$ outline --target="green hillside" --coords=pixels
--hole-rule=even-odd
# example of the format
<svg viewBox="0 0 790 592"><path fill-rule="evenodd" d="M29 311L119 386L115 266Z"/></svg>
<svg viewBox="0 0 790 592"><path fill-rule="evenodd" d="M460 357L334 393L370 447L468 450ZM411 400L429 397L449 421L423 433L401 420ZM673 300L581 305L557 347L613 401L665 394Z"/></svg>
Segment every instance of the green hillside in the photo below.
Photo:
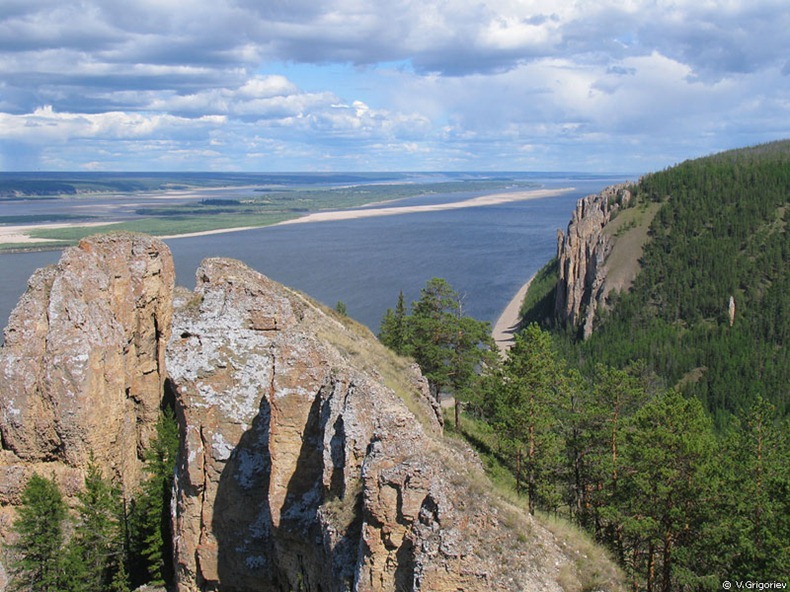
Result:
<svg viewBox="0 0 790 592"><path fill-rule="evenodd" d="M790 141L781 141L690 161L640 179L632 207L661 204L649 228L649 236L641 261L641 270L629 292L616 296L609 310L598 317L593 335L586 342L571 340L568 353L585 371L600 363L622 368L633 360L643 360L668 387L677 386L685 393L698 397L721 427L733 416L742 416L759 397L772 402L780 416L787 416L790 385L790 233L788 229L788 207L790 203ZM729 306L731 296L735 305L734 323L730 327ZM526 311L528 317L547 318L543 311Z"/></svg>
<svg viewBox="0 0 790 592"><path fill-rule="evenodd" d="M693 160L643 178L634 189L637 198L609 224L622 234L612 250L642 243L649 220L637 276L629 288L609 299L607 312L598 315L592 335L582 341L577 327L560 326L553 311L559 269L556 258L540 271L523 304L524 329L500 366L488 369L476 407L470 407L462 432L481 451L489 467L512 477L532 508L568 517L609 548L625 571L634 590L691 591L740 587L746 582L767 582L787 586L790 572L790 426L787 395L790 388L790 236L787 221L790 192L790 142L784 141ZM633 264L625 257L608 268Z"/></svg>

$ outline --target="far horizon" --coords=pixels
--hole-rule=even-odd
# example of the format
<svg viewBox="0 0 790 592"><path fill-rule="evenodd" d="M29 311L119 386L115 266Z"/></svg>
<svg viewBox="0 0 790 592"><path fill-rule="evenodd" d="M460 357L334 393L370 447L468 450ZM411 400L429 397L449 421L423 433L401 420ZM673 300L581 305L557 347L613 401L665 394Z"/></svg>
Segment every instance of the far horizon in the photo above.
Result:
<svg viewBox="0 0 790 592"><path fill-rule="evenodd" d="M248 171L218 170L214 171L196 170L116 170L89 171L81 170L18 170L0 171L0 176L15 175L165 175L225 175L252 176L277 175L332 176L351 174L364 175L428 175L433 174L462 175L466 174L477 175L531 175L540 176L563 175L602 177L626 174L645 174L606 170L598 171L556 170L476 170L472 169L442 170L348 170L326 171L298 170L268 170Z"/></svg>

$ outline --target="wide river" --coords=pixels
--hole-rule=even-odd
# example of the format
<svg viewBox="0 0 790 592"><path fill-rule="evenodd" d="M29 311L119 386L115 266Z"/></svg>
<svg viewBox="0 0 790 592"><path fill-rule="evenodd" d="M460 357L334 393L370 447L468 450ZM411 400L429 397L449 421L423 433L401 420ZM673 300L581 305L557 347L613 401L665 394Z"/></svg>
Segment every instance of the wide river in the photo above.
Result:
<svg viewBox="0 0 790 592"><path fill-rule="evenodd" d="M384 311L395 304L399 291L403 290L408 303L415 300L428 279L442 276L463 296L465 313L493 324L520 286L556 253L556 229L565 229L577 199L609 185L627 180L624 176L595 178L554 175L546 179L535 178L545 188L574 187L572 191L559 196L487 206L339 221L295 224L198 237L166 240L174 255L178 284L194 287L194 272L204 257L219 256L236 258L275 280L306 293L331 307L343 300L350 315L377 332ZM59 251L0 254L0 319L4 324L34 269L58 261ZM469 198L469 193L400 200L398 205L414 205Z"/></svg>

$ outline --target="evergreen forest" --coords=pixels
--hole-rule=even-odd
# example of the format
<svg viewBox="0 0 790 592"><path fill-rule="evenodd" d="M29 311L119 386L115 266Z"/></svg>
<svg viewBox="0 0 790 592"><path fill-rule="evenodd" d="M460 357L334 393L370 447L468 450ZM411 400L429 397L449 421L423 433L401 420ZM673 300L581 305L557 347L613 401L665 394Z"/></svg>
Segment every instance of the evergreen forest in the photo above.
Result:
<svg viewBox="0 0 790 592"><path fill-rule="evenodd" d="M538 273L524 302L522 328L506 356L491 355L491 344L476 333L474 372L463 372L466 382L440 381L435 391L457 396L454 428L478 449L494 481L514 491L531 513L559 516L580 526L607 548L622 567L632 590L688 591L743 587L787 585L790 574L790 425L787 412L790 387L790 233L786 225L790 200L790 140L698 159L643 177L633 188L632 208L659 202L635 282L627 292L615 294L597 319L592 337L582 340L576 327L562 326L553 315L554 290L558 280L556 260ZM452 373L462 307L451 305L433 319L444 329L422 330L431 281L409 313L402 298L383 317L380 340L400 353L412 356L429 375ZM421 355L428 349L434 354L428 361Z"/></svg>
<svg viewBox="0 0 790 592"><path fill-rule="evenodd" d="M663 203L652 223L639 274L630 292L621 295L598 320L593 336L582 344L572 340L568 351L580 367L589 369L599 362L621 367L634 360L642 360L668 386L675 386L699 400L721 428L733 418L743 418L760 398L773 404L779 417L787 417L790 391L790 236L787 217L790 206L790 140L721 154L684 163L664 171L646 176L637 184L635 206L647 200ZM734 308L733 323L729 322L730 297Z"/></svg>

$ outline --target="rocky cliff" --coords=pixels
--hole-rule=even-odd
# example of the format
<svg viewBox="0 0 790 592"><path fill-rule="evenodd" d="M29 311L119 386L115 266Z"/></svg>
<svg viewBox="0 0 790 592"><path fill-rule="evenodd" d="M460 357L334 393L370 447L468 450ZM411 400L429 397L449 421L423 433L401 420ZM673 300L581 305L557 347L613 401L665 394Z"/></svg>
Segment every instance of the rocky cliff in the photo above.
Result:
<svg viewBox="0 0 790 592"><path fill-rule="evenodd" d="M165 378L165 348L171 327L174 268L168 248L159 241L141 235L117 234L84 240L76 247L67 249L57 265L38 270L29 281L28 288L10 317L0 355L0 532L3 541L12 520L12 509L30 475L35 471L47 476L54 474L67 496L73 496L81 485L90 455L129 495L141 481L142 455L153 433L159 412Z"/></svg>
<svg viewBox="0 0 790 592"><path fill-rule="evenodd" d="M585 340L592 332L596 311L605 304L607 296L613 285L607 283L606 263L615 242L613 234L604 230L617 212L628 205L632 197L628 185L616 185L605 189L600 193L587 196L578 201L565 233L558 231L557 257L559 269L559 279L556 292L555 313L560 322L579 328Z"/></svg>
<svg viewBox="0 0 790 592"><path fill-rule="evenodd" d="M584 566L588 552L556 536L527 514L494 495L472 450L443 437L439 416L419 371L381 346L368 330L232 260L206 259L198 270L196 291L172 290L172 264L166 246L152 238L125 235L87 240L65 253L57 267L37 273L11 320L0 356L0 431L3 437L0 496L7 526L27 475L56 466L67 494L82 487L82 470L90 451L130 489L139 475L139 456L152 432L166 380L173 392L182 441L174 485L173 520L177 587L181 592L320 590L581 590L599 577Z"/></svg>

